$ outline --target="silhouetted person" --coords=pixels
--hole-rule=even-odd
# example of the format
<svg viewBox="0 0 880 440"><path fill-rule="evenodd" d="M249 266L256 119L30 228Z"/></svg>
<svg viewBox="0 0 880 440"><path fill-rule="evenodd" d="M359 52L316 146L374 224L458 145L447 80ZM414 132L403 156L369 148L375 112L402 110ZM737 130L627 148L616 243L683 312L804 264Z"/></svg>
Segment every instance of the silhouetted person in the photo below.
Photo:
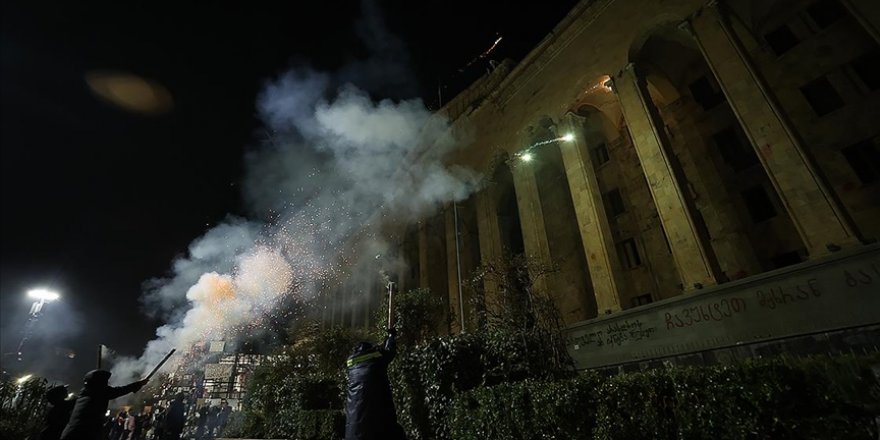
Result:
<svg viewBox="0 0 880 440"><path fill-rule="evenodd" d="M225 399L221 399L221 404L216 417L215 429L214 430L214 435L217 436L221 435L227 423L232 410L228 403Z"/></svg>
<svg viewBox="0 0 880 440"><path fill-rule="evenodd" d="M405 434L397 421L387 369L396 354L395 329L388 329L388 336L385 340L383 346L377 346L368 342L361 342L354 349L347 361L348 373L348 382L346 402L346 415L345 440L405 440Z"/></svg>
<svg viewBox="0 0 880 440"><path fill-rule="evenodd" d="M59 440L68 422L76 400L67 400L68 391L66 386L56 386L48 389L45 395L50 405L49 411L47 412L45 426L40 435L40 440Z"/></svg>
<svg viewBox="0 0 880 440"><path fill-rule="evenodd" d="M196 435L196 439L201 439L205 434L206 427L207 425L210 407L210 402L206 401L204 405L198 410L198 417Z"/></svg>
<svg viewBox="0 0 880 440"><path fill-rule="evenodd" d="M170 404L166 412L165 419L165 430L164 428L165 439L174 440L179 440L186 421L185 415L184 394L182 393L178 393Z"/></svg>
<svg viewBox="0 0 880 440"><path fill-rule="evenodd" d="M61 440L99 440L102 435L102 423L108 408L109 401L124 395L138 391L146 384L146 380L137 381L121 387L112 387L107 384L112 373L104 370L94 370L87 373L84 378L84 387L77 399L69 421L61 436Z"/></svg>
<svg viewBox="0 0 880 440"><path fill-rule="evenodd" d="M137 418L133 412L129 412L127 417L124 422L124 426L123 437L124 440L133 440L134 432L136 428Z"/></svg>
<svg viewBox="0 0 880 440"><path fill-rule="evenodd" d="M211 406L208 411L207 428L207 434L209 438L213 438L215 435L215 430L217 426L218 417L220 410L219 406Z"/></svg>
<svg viewBox="0 0 880 440"><path fill-rule="evenodd" d="M148 414L142 412L137 415L134 430L130 438L133 440L140 440L144 431L148 424Z"/></svg>
<svg viewBox="0 0 880 440"><path fill-rule="evenodd" d="M153 417L153 427L152 440L160 440L164 438L165 422L166 411L164 407L158 406Z"/></svg>

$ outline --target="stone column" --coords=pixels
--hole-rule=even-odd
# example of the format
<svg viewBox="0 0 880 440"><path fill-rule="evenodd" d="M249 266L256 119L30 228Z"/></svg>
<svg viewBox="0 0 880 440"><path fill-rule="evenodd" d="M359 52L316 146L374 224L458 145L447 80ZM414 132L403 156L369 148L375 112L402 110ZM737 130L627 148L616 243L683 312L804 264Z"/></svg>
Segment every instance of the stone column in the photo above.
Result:
<svg viewBox="0 0 880 440"><path fill-rule="evenodd" d="M398 284L397 288L402 292L409 287L408 286L407 280L409 277L410 265L415 263L407 260L408 256L406 250L406 245L405 240L406 234L404 228L404 232L396 245L398 250L398 254L407 266L401 269L398 276Z"/></svg>
<svg viewBox="0 0 880 440"><path fill-rule="evenodd" d="M840 0L854 18L879 45L880 43L880 3L876 0Z"/></svg>
<svg viewBox="0 0 880 440"><path fill-rule="evenodd" d="M857 234L850 220L815 168L794 130L762 79L742 45L730 28L717 3L709 6L709 11L702 14L684 27L691 30L703 55L718 81L731 107L744 129L772 183L807 248L811 259L826 255L834 249L858 244Z"/></svg>
<svg viewBox="0 0 880 440"><path fill-rule="evenodd" d="M673 156L667 140L661 129L662 123L647 90L647 86L643 78L636 74L634 65L630 62L614 81L614 87L635 148L645 175L662 224L667 236L671 250L685 290L716 284L717 266L712 255L706 249L692 215L693 208L678 180Z"/></svg>
<svg viewBox="0 0 880 440"><path fill-rule="evenodd" d="M620 279L621 274L620 261L618 256L593 165L583 134L583 119L569 112L565 118L566 131L574 135L574 140L560 145L561 152L583 246L596 300L599 315L621 310L620 294L623 284Z"/></svg>
<svg viewBox="0 0 880 440"><path fill-rule="evenodd" d="M491 181L484 189L476 194L477 220L481 258L483 265L496 265L503 264L503 250L500 226L497 213L498 191ZM486 277L484 283L485 306L490 307L497 302L498 289L495 280L490 277Z"/></svg>
<svg viewBox="0 0 880 440"><path fill-rule="evenodd" d="M552 264L552 260L549 247L539 193L534 171L528 162L518 161L511 165L511 169L522 230L525 253L531 263L535 263L537 267L531 268L541 270L549 268ZM540 276L536 272L532 277L533 286L540 291L553 296L547 289L551 284L546 276Z"/></svg>
<svg viewBox="0 0 880 440"><path fill-rule="evenodd" d="M444 216L446 236L447 273L448 294L450 309L450 329L452 333L458 333L462 332L460 307L459 309L460 290L458 282L459 278L459 256L457 251L458 245L458 238L456 234L454 208L451 203L444 211Z"/></svg>
<svg viewBox="0 0 880 440"><path fill-rule="evenodd" d="M429 246L428 227L428 219L424 219L419 223L418 236L419 274L419 288L430 288L429 252L430 244Z"/></svg>

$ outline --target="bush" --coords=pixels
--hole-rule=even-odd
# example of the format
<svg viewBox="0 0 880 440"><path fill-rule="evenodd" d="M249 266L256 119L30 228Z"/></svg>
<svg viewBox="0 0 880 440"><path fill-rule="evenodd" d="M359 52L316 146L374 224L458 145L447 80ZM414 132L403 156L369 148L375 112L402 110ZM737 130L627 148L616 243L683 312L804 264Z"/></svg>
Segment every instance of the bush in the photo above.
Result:
<svg viewBox="0 0 880 440"><path fill-rule="evenodd" d="M574 379L554 382L526 381L479 388L463 394L456 399L450 411L450 437L457 439L591 439L595 423L596 393L599 377L594 374L586 374Z"/></svg>
<svg viewBox="0 0 880 440"><path fill-rule="evenodd" d="M293 438L300 440L338 440L343 438L344 434L345 416L343 411L339 410L312 410L298 412L296 423L296 434Z"/></svg>
<svg viewBox="0 0 880 440"><path fill-rule="evenodd" d="M440 316L436 308L437 302L425 298L431 291L416 289L400 297L400 305L396 302L401 337L408 332L416 336L403 341L398 359L392 365L390 372L400 424L413 440L450 438L450 408L459 394L476 388L528 380L551 380L570 377L574 374L573 365L560 335L561 322L554 304L546 294L534 289L533 280L549 271L520 256L508 258L497 263L482 266L470 282L477 313L476 332L429 338L431 317ZM485 280L491 280L497 288L488 306L479 288Z"/></svg>
<svg viewBox="0 0 880 440"><path fill-rule="evenodd" d="M571 377L574 373L570 370L558 367L548 360L553 356L541 338L530 332L514 333L494 333L481 332L435 338L426 344L414 347L400 355L392 365L390 372L398 412L401 424L412 439L449 438L449 412L450 406L458 394L477 388L526 380L549 380Z"/></svg>
<svg viewBox="0 0 880 440"><path fill-rule="evenodd" d="M877 403L880 387L869 366L875 359L845 357L798 360L777 359L748 362L738 365L657 370L625 374L601 380L592 373L572 379L549 381L526 381L479 388L460 394L451 405L448 431L452 439L594 439L601 440L642 438L665 439L877 439L877 429L873 419L880 413Z"/></svg>
<svg viewBox="0 0 880 440"><path fill-rule="evenodd" d="M14 378L4 375L0 379L0 440L37 439L44 423L47 406L45 395L47 385L45 380L38 378L34 378L19 385Z"/></svg>
<svg viewBox="0 0 880 440"><path fill-rule="evenodd" d="M249 381L248 390L239 419L231 421L226 434L252 438L317 439L337 439L343 436L344 420L343 409L345 382L344 364L351 348L363 336L341 327L324 328L316 323L308 323L291 331L291 338L295 343L275 356L275 361L257 369Z"/></svg>

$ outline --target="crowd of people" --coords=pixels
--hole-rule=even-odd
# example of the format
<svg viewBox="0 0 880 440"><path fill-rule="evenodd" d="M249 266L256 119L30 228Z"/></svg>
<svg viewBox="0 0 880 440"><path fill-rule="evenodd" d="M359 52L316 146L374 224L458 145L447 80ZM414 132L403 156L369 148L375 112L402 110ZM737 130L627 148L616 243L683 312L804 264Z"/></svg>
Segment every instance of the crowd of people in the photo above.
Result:
<svg viewBox="0 0 880 440"><path fill-rule="evenodd" d="M184 393L178 393L167 407L157 406L148 411L122 410L112 416L108 410L110 400L138 391L146 384L146 380L139 381L120 387L108 386L111 373L104 370L94 370L86 374L82 391L77 397L69 400L67 386L54 386L45 393L49 406L44 427L40 440L206 440L215 438L223 432L233 410L225 399L221 399L220 405L214 406L207 400L197 407L194 402L188 402Z"/></svg>
<svg viewBox="0 0 880 440"><path fill-rule="evenodd" d="M45 395L50 406L40 440L210 440L222 434L229 420L232 410L225 399L217 406L212 406L208 400L199 406L187 401L185 393L178 393L166 408L159 406L148 412L120 411L112 417L108 410L110 400L138 391L147 383L146 379L120 387L109 386L110 371L94 370L86 374L82 391L74 400L68 398L66 386L52 387ZM347 360L346 419L344 436L346 440L406 440L405 433L397 421L390 382L388 378L388 367L396 355L396 332L393 327L388 330L388 336L382 344L363 342L356 345Z"/></svg>
<svg viewBox="0 0 880 440"><path fill-rule="evenodd" d="M227 423L232 410L226 399L221 399L220 404L211 406L210 400L198 407L186 405L183 394L178 394L168 407L157 406L149 412L143 411L136 413L123 410L115 415L108 416L103 428L104 440L139 440L192 439L197 440L212 439L222 433Z"/></svg>

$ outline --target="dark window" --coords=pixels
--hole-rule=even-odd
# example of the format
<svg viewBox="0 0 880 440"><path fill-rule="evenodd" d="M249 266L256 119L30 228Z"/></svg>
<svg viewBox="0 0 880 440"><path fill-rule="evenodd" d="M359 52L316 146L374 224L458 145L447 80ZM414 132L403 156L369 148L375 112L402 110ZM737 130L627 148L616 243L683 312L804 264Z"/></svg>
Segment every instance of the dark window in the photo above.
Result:
<svg viewBox="0 0 880 440"><path fill-rule="evenodd" d="M828 27L843 17L846 14L844 10L837 0L820 0L807 7L807 12L813 21L819 28L823 29Z"/></svg>
<svg viewBox="0 0 880 440"><path fill-rule="evenodd" d="M645 294L634 297L631 301L633 307L639 306L651 303L652 301L652 297L650 293Z"/></svg>
<svg viewBox="0 0 880 440"><path fill-rule="evenodd" d="M624 268L631 269L641 265L641 259L634 239L630 238L618 243L618 251Z"/></svg>
<svg viewBox="0 0 880 440"><path fill-rule="evenodd" d="M782 55L794 47L799 43L798 39L787 25L783 25L764 35L764 39L766 40L770 47L776 55Z"/></svg>
<svg viewBox="0 0 880 440"><path fill-rule="evenodd" d="M880 52L876 51L864 55L852 62L852 67L861 80L869 90L876 90L880 89Z"/></svg>
<svg viewBox="0 0 880 440"><path fill-rule="evenodd" d="M592 153L593 159L596 165L602 165L610 160L609 152L605 143L601 143L592 149Z"/></svg>
<svg viewBox="0 0 880 440"><path fill-rule="evenodd" d="M815 112L818 116L822 116L844 106L844 102L827 78L823 76L801 87L800 90Z"/></svg>
<svg viewBox="0 0 880 440"><path fill-rule="evenodd" d="M604 194L603 198L605 199L606 207L611 217L615 217L625 212L626 211L624 203L621 195L619 189L614 189Z"/></svg>
<svg viewBox="0 0 880 440"><path fill-rule="evenodd" d="M713 135L713 139L725 163L731 167L734 171L741 171L750 167L759 162L754 150L747 142L740 130L734 127L729 127Z"/></svg>
<svg viewBox="0 0 880 440"><path fill-rule="evenodd" d="M689 85L689 88L694 99L705 111L713 108L724 101L724 96L715 82L710 80L708 76L704 76Z"/></svg>
<svg viewBox="0 0 880 440"><path fill-rule="evenodd" d="M753 222L758 223L776 216L776 211L769 197L763 187L759 185L746 190L741 193Z"/></svg>
<svg viewBox="0 0 880 440"><path fill-rule="evenodd" d="M779 254L771 258L771 262L774 268L780 268L792 265L797 264L803 261L803 260L799 252L795 251L792 251Z"/></svg>
<svg viewBox="0 0 880 440"><path fill-rule="evenodd" d="M841 151L852 169L862 183L867 184L880 180L880 152L877 147L870 141L863 141L845 148Z"/></svg>

